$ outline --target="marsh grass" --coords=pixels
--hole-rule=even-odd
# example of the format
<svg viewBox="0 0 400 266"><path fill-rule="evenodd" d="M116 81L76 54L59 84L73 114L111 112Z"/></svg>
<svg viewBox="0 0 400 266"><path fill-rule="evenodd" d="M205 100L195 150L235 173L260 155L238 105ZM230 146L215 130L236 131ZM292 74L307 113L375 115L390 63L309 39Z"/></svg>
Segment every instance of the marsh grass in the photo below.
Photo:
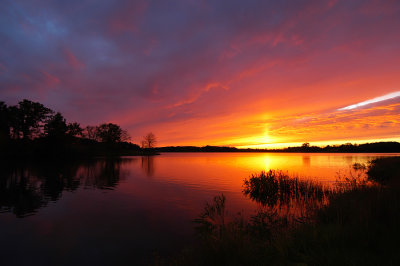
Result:
<svg viewBox="0 0 400 266"><path fill-rule="evenodd" d="M329 204L317 211L315 217L317 222L304 225L296 230L288 237L284 239L284 243L281 247L281 255L280 262L301 263L309 265L400 265L399 241L400 235L400 188L399 184L400 178L400 157L389 157L372 160L366 165L354 164L350 173L341 179L341 192L330 198Z"/></svg>
<svg viewBox="0 0 400 266"><path fill-rule="evenodd" d="M335 184L335 188L338 192L343 193L348 191L355 190L362 188L367 187L378 185L378 183L372 180L368 176L367 171L370 166L365 164L359 163L354 163L345 171L338 171Z"/></svg>
<svg viewBox="0 0 400 266"><path fill-rule="evenodd" d="M286 238L282 249L281 260L310 265L399 265L400 261L399 243L400 235L400 189L396 187L371 186L347 191L332 198L329 204L316 213L316 224L306 224L294 231L292 235Z"/></svg>
<svg viewBox="0 0 400 266"><path fill-rule="evenodd" d="M295 226L298 223L303 223L310 220L315 211L328 203L330 196L337 192L332 186L325 186L320 183L310 180L303 180L296 177L290 177L288 173L278 170L271 170L267 172L263 171L258 174L252 174L249 178L244 180L243 187L243 194L256 203L257 207L256 213L248 217L241 213L233 215L228 215L225 208L226 199L223 194L214 197L211 203L207 203L198 218L194 220L200 238L210 241L219 241L224 238L233 237L237 232L246 234L250 236L253 234L266 240L271 240L276 232L280 232L282 228Z"/></svg>
<svg viewBox="0 0 400 266"><path fill-rule="evenodd" d="M378 158L373 160L369 162L367 170L368 179L385 185L389 183L392 185L400 185L400 157L388 157L386 158Z"/></svg>
<svg viewBox="0 0 400 266"><path fill-rule="evenodd" d="M272 250L278 240L301 224L310 222L315 211L328 203L328 199L336 191L330 186L325 186L320 183L309 180L303 180L297 177L290 177L288 173L278 170L272 170L252 175L243 181L243 194L257 204L257 210L251 215L246 215L239 213L233 215L226 212L226 197L222 194L214 197L212 201L206 204L199 217L195 220L197 235L201 241L200 252L202 256L197 257L197 261L186 261L182 264L197 264L204 265L208 264L235 265L248 265L261 264L279 254Z"/></svg>
<svg viewBox="0 0 400 266"><path fill-rule="evenodd" d="M197 235L200 240L200 245L195 248L196 252L186 250L175 264L182 265L247 265L252 258L259 260L260 256L264 257L264 249L265 245L271 244L278 230L286 226L287 221L278 216L276 211L273 212L258 210L256 214L248 218L241 214L237 214L233 216L229 216L226 210L226 197L222 194L214 197L212 202L206 204L202 213L194 221L196 225Z"/></svg>
<svg viewBox="0 0 400 266"><path fill-rule="evenodd" d="M285 219L291 224L311 218L312 214L315 210L320 208L328 203L329 197L337 192L335 187L327 185L311 180L301 179L296 176L291 176L286 172L278 170L270 170L266 172L263 171L258 174L252 174L249 178L244 180L243 189L243 194L258 204L266 212L275 213Z"/></svg>
<svg viewBox="0 0 400 266"><path fill-rule="evenodd" d="M365 165L357 164L351 166L348 173L341 173L334 188L327 188L317 183L289 177L286 172L276 171L263 172L251 176L244 181L243 193L260 205L256 214L247 219L242 215L237 215L232 219L227 218L225 196L221 194L215 197L211 203L207 203L202 213L195 221L201 241L199 246L193 249L186 249L181 255L166 263L171 265L400 265L399 241L400 237L400 157L374 160ZM278 213L287 206L295 206L299 203L310 203L311 198L317 202L311 209L312 219L290 219Z"/></svg>

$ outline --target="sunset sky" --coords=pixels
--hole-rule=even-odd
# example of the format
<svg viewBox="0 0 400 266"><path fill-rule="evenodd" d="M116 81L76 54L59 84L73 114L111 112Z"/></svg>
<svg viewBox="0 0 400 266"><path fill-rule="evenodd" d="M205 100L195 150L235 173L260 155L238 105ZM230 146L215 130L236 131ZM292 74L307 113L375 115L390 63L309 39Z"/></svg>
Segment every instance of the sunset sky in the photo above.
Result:
<svg viewBox="0 0 400 266"><path fill-rule="evenodd" d="M400 140L400 1L354 1L350 0L326 1L202 1L191 0L171 1L29 0L2 0L0 7L0 100L12 105L25 98L39 102L63 114L69 122L79 122L83 126L109 122L116 123L128 130L134 143L139 143L143 135L151 131L157 136L158 146L177 145L225 145L241 147L277 147L300 144L304 142L321 145L350 142L367 142L383 140Z"/></svg>

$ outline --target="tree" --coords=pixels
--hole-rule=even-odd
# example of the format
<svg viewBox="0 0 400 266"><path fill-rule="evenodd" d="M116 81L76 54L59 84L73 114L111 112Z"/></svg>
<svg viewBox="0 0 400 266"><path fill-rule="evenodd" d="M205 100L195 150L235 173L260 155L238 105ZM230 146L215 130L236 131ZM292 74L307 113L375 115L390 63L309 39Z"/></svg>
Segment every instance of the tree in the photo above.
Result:
<svg viewBox="0 0 400 266"><path fill-rule="evenodd" d="M81 137L83 134L83 130L80 125L79 123L75 122L71 123L70 122L67 126L67 133L69 136L76 137Z"/></svg>
<svg viewBox="0 0 400 266"><path fill-rule="evenodd" d="M112 123L105 123L97 127L96 133L102 143L103 142L112 143L121 142L121 140L122 130L120 126Z"/></svg>
<svg viewBox="0 0 400 266"><path fill-rule="evenodd" d="M26 99L18 103L18 106L12 106L10 109L10 121L14 137L17 138L30 139L36 137L40 135L45 124L48 119L53 112L52 110L37 102L33 102Z"/></svg>
<svg viewBox="0 0 400 266"><path fill-rule="evenodd" d="M302 148L305 148L306 149L310 147L310 143L307 142L302 144Z"/></svg>
<svg viewBox="0 0 400 266"><path fill-rule="evenodd" d="M17 106L10 106L8 109L8 116L9 114L8 120L10 128L10 136L15 139L20 139L22 136L20 119L19 118L19 110Z"/></svg>
<svg viewBox="0 0 400 266"><path fill-rule="evenodd" d="M142 148L154 148L157 141L155 135L151 132L149 133L145 136L144 137L144 138L142 142Z"/></svg>
<svg viewBox="0 0 400 266"><path fill-rule="evenodd" d="M0 140L4 139L8 139L10 135L10 130L9 111L7 106L4 102L0 102Z"/></svg>
<svg viewBox="0 0 400 266"><path fill-rule="evenodd" d="M129 134L126 130L122 130L121 133L121 141L124 142L130 142L131 140L131 138Z"/></svg>
<svg viewBox="0 0 400 266"><path fill-rule="evenodd" d="M97 134L97 127L95 126L86 126L85 131L84 129L83 135L87 138L91 140L97 140L95 141L99 140Z"/></svg>
<svg viewBox="0 0 400 266"><path fill-rule="evenodd" d="M45 134L49 137L58 138L66 137L65 136L66 134L68 129L65 118L61 115L62 114L58 112L53 116L52 116L44 127Z"/></svg>

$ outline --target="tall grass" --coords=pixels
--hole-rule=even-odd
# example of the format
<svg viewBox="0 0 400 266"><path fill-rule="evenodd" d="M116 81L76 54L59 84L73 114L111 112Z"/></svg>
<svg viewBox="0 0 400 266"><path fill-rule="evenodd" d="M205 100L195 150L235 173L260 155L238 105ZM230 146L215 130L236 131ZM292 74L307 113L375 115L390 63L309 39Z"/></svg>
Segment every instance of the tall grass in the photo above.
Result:
<svg viewBox="0 0 400 266"><path fill-rule="evenodd" d="M347 175L342 174L333 189L314 182L289 177L287 173L273 170L252 175L244 181L243 193L258 204L259 208L256 214L247 219L242 216L237 216L233 219L228 219L225 209L227 202L224 195L215 196L211 203L207 203L202 213L195 221L202 244L195 249L188 249L171 263L175 265L400 265L400 250L399 246L400 232L400 157L374 160L367 165L354 164ZM281 211L289 206L296 206L314 201L319 203L311 210L313 219L309 219L302 223L295 219L291 220L284 216ZM290 226L291 222L298 225Z"/></svg>
<svg viewBox="0 0 400 266"><path fill-rule="evenodd" d="M304 225L283 241L281 249L280 261L295 263L301 263L309 265L400 265L400 250L398 242L400 238L400 157L388 157L372 160L366 165L353 165L353 173L344 179L345 190L331 198L329 204L325 206L316 213L316 223Z"/></svg>
<svg viewBox="0 0 400 266"><path fill-rule="evenodd" d="M247 219L242 215L227 217L225 196L222 194L213 198L212 202L206 204L203 211L194 222L196 223L197 235L200 239L200 245L193 250L189 250L189 253L183 253L179 260L174 262L179 265L239 265L256 264L260 257L264 257L265 253L264 247L271 244L279 229L285 227L288 222L277 215L277 212L264 211L259 209L256 214ZM255 261L252 261L254 257Z"/></svg>
<svg viewBox="0 0 400 266"><path fill-rule="evenodd" d="M297 177L290 177L287 172L276 170L271 170L267 172L263 171L258 174L252 174L249 178L244 180L243 187L243 194L255 202L258 206L256 213L248 218L241 214L232 217L227 215L225 209L226 197L222 194L214 197L212 203L206 203L202 213L193 221L196 223L199 236L204 239L218 241L235 231L239 231L246 234L252 233L252 232L267 238L271 238L274 232L284 227L292 226L299 222L303 222L311 218L313 213L316 210L327 204L330 196L337 192L330 186L325 186L320 183L310 180L302 180Z"/></svg>
<svg viewBox="0 0 400 266"><path fill-rule="evenodd" d="M309 221L316 210L327 204L329 196L336 192L333 188L311 180L303 180L296 177L290 177L287 172L276 170L269 171L251 175L243 184L243 194L255 202L258 206L256 212L248 217L242 214L228 215L226 211L226 197L222 194L214 197L212 202L206 204L201 214L195 221L197 232L202 244L199 250L202 255L196 258L202 264L247 265L263 263L275 256L272 248L278 239L294 228L299 224ZM183 264L193 264L187 261Z"/></svg>
<svg viewBox="0 0 400 266"><path fill-rule="evenodd" d="M369 162L367 173L369 180L378 182L382 184L387 184L388 182L397 183L393 185L399 185L400 181L400 157L387 157L385 158L378 158L373 160Z"/></svg>
<svg viewBox="0 0 400 266"><path fill-rule="evenodd" d="M324 205L328 203L329 197L336 192L335 188L312 180L307 180L296 177L292 177L286 172L278 170L270 170L267 172L263 171L258 174L252 174L249 178L244 180L243 189L243 194L259 204L265 210L272 212L276 212L291 223L295 220L310 218L313 211L320 208Z"/></svg>

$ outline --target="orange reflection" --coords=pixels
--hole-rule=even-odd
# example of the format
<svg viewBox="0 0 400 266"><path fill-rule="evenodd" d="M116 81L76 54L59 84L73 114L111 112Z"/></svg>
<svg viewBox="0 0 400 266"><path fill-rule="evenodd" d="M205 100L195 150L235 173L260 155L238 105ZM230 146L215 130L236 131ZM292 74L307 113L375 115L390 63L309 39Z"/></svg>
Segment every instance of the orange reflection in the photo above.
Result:
<svg viewBox="0 0 400 266"><path fill-rule="evenodd" d="M352 163L365 163L378 156L392 156L396 154L348 154L296 153L165 153L158 156L154 156L151 165L151 176L148 175L149 165L147 159L124 166L128 167L133 176L119 187L119 192L133 197L144 198L151 202L157 202L161 204L169 204L177 208L188 211L195 217L205 202L222 193L229 199L228 209L233 213L240 211L251 213L257 205L250 199L243 196L244 180L253 174L258 174L262 171L275 170L279 169L288 172L289 176L298 178L305 181L312 180L323 185L332 185L338 180L338 174L348 174ZM294 214L303 210L294 208Z"/></svg>
<svg viewBox="0 0 400 266"><path fill-rule="evenodd" d="M288 171L289 175L297 176L302 179L311 179L323 182L332 183L336 181L339 173L344 173L349 170L350 166L355 163L366 163L370 160L376 157L376 154L340 154L280 153L166 153L159 156L154 157L154 161L153 178L167 182L178 183L198 189L208 189L222 191L240 192L242 190L243 180L252 174L273 169L279 169L284 171Z"/></svg>

